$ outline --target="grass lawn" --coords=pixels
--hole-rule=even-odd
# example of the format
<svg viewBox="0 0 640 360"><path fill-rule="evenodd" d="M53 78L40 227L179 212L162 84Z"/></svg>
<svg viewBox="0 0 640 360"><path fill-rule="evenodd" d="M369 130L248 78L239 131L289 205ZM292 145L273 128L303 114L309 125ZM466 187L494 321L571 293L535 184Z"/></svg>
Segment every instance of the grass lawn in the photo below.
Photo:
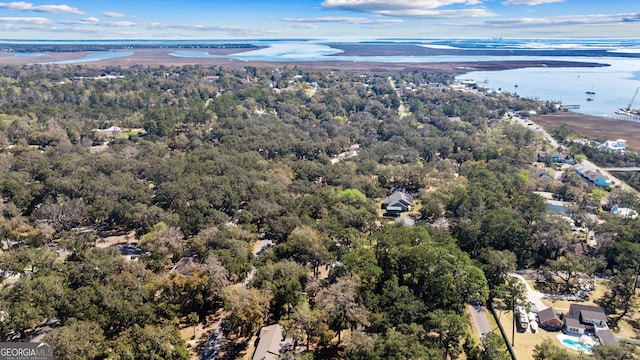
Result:
<svg viewBox="0 0 640 360"><path fill-rule="evenodd" d="M560 331L556 332L550 332L540 329L535 334L528 331L524 333L520 333L516 331L515 336L514 349L519 360L533 360L533 353L535 346L542 343L546 339L550 339L553 344L563 347L572 353L579 354L579 352L568 348L561 345L555 336L560 333ZM500 310L495 310L508 336L508 341L511 342L513 318L511 312L507 312Z"/></svg>

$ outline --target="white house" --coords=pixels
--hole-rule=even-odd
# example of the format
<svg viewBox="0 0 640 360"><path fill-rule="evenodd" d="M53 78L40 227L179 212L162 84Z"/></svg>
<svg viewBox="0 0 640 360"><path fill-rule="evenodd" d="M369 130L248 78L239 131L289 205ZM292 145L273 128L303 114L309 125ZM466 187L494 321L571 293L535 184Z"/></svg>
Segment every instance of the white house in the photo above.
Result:
<svg viewBox="0 0 640 360"><path fill-rule="evenodd" d="M626 218L632 219L636 219L638 218L638 214L635 210L628 208L622 208L617 205L614 205L611 209L612 214Z"/></svg>
<svg viewBox="0 0 640 360"><path fill-rule="evenodd" d="M614 141L612 140L608 140L599 146L601 150L606 151L617 153L623 153L625 152L627 147L626 140L622 139L618 139Z"/></svg>

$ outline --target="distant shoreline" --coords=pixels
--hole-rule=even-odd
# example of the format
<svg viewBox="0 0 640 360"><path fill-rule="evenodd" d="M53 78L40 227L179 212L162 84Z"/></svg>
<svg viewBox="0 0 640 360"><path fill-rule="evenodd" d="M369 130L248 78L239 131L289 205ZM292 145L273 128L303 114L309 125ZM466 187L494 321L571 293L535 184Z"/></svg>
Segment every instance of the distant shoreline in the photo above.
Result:
<svg viewBox="0 0 640 360"><path fill-rule="evenodd" d="M215 66L234 68L242 68L246 66L267 67L274 67L293 66L318 69L339 69L345 71L371 71L376 72L387 71L391 72L406 71L431 71L455 76L474 71L496 71L532 67L599 67L608 66L607 64L590 62L554 60L525 60L446 62L425 62L421 63L409 62L392 63L388 62L361 61L357 62L332 60L289 62L242 60L226 58L192 58L171 56L172 52L186 50L183 48L156 48L152 49L135 49L133 55L95 61L53 65L62 66L76 65L101 67L110 66L118 66L127 67L135 65L152 66L175 66L192 65ZM6 52L0 56L0 63L21 65L70 60L85 57L93 52L48 52L38 57L15 57ZM259 49L260 48L199 48L198 51L206 52L212 55L227 55ZM363 56L370 52L370 46L362 46Z"/></svg>

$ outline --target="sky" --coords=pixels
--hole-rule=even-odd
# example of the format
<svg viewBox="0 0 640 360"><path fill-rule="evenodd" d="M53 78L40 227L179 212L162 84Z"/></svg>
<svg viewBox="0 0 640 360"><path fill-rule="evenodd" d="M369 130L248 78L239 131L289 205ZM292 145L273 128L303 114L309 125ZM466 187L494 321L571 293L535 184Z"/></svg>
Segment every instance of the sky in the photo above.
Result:
<svg viewBox="0 0 640 360"><path fill-rule="evenodd" d="M178 1L158 0L72 0L60 2L46 0L29 2L0 2L0 39L43 40L170 39L270 39L293 38L344 39L380 38L485 38L492 37L515 38L640 38L640 5L637 0L277 0L182 0Z"/></svg>

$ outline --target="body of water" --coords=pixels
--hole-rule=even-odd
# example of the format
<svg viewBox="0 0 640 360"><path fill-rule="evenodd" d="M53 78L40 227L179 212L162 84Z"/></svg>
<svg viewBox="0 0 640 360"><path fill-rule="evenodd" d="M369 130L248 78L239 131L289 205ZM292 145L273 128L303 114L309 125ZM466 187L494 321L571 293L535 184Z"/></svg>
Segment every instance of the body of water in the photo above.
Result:
<svg viewBox="0 0 640 360"><path fill-rule="evenodd" d="M84 57L72 59L63 60L37 63L42 65L53 64L70 64L91 62L129 56L133 55L135 51L105 51L103 52L98 52L92 53Z"/></svg>
<svg viewBox="0 0 640 360"><path fill-rule="evenodd" d="M614 112L619 108L628 106L637 88L640 84L640 61L629 59L608 58L604 59L593 58L589 61L611 64L607 67L595 68L527 68L499 71L486 71L472 72L456 77L460 79L474 79L486 87L516 94L522 97L540 100L558 101L565 105L579 105L580 109L574 111L586 114L600 116L621 117ZM640 99L638 99L633 108L640 106ZM574 61L585 61L585 59L577 58Z"/></svg>
<svg viewBox="0 0 640 360"><path fill-rule="evenodd" d="M47 54L39 53L31 53L15 52L11 52L9 53L3 53L3 55L6 55L16 57L24 58L35 57L39 57L44 56Z"/></svg>

